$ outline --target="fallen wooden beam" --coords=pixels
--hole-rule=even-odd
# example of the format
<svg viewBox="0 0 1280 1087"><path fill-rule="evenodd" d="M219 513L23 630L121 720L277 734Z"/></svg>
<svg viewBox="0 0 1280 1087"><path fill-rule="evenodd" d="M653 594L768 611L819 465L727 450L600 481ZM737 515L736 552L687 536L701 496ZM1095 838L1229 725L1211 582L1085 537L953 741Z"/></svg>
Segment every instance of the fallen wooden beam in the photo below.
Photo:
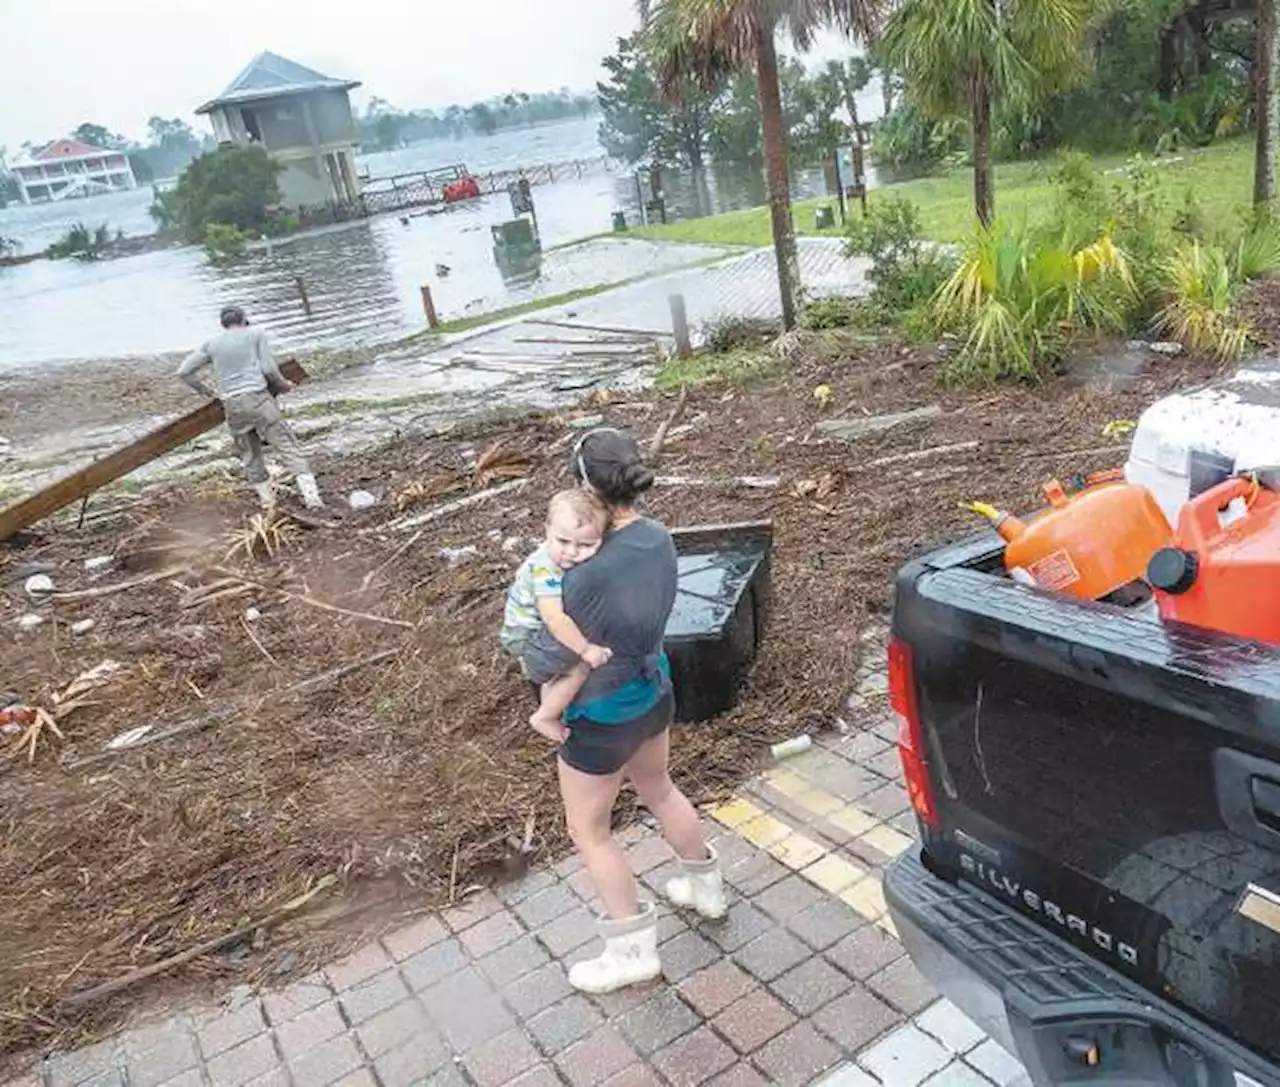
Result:
<svg viewBox="0 0 1280 1087"><path fill-rule="evenodd" d="M832 419L819 422L816 428L819 432L836 439L849 441L904 425L929 421L941 415L942 410L940 405L936 404L899 413L852 419Z"/></svg>
<svg viewBox="0 0 1280 1087"><path fill-rule="evenodd" d="M253 936L256 931L277 925L309 904L312 899L338 884L338 875L330 873L323 876L307 891L257 919L241 924L222 935L202 942L150 965L136 969L109 981L75 993L64 1002L64 1009L74 1011L129 988L138 983Z"/></svg>
<svg viewBox="0 0 1280 1087"><path fill-rule="evenodd" d="M773 489L778 487L781 481L779 477L749 476L714 478L671 476L655 476L655 486L664 487L695 487L729 489Z"/></svg>
<svg viewBox="0 0 1280 1087"><path fill-rule="evenodd" d="M914 451L884 457L873 460L862 466L867 469L875 469L899 463L911 462L939 455L972 451L978 449L981 444L977 441L967 441L959 443L930 447Z"/></svg>
<svg viewBox="0 0 1280 1087"><path fill-rule="evenodd" d="M214 428L224 420L222 402L214 400L59 480L16 504L0 511L0 543L16 533ZM306 371L294 360L288 360L280 367L284 377L298 385L307 379Z"/></svg>
<svg viewBox="0 0 1280 1087"><path fill-rule="evenodd" d="M382 526L376 531L404 531L435 522L495 497L524 489L529 483L528 478L519 478L432 509L421 514L399 519Z"/></svg>

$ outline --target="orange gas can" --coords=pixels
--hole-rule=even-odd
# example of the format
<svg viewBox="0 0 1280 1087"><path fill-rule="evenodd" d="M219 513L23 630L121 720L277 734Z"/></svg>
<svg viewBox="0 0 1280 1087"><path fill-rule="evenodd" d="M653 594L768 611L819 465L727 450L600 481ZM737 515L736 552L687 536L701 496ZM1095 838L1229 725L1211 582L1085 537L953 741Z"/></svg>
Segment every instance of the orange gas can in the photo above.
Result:
<svg viewBox="0 0 1280 1087"><path fill-rule="evenodd" d="M1160 550L1151 560L1148 576L1156 592L1161 619L1175 620L1265 642L1280 643L1280 494L1250 478L1238 477L1219 484L1188 502L1181 508L1174 545ZM1224 525L1224 514L1236 499L1244 500L1244 513Z"/></svg>
<svg viewBox="0 0 1280 1087"><path fill-rule="evenodd" d="M1171 542L1172 531L1156 500L1144 486L1122 482L1101 482L1069 495L1056 480L1044 485L1049 508L1025 522L1011 516L998 514L994 519L996 529L1007 542L1005 553L1006 570L1022 569L1040 587L1088 599L1100 599L1144 577L1151 555ZM990 507L978 507L985 513Z"/></svg>

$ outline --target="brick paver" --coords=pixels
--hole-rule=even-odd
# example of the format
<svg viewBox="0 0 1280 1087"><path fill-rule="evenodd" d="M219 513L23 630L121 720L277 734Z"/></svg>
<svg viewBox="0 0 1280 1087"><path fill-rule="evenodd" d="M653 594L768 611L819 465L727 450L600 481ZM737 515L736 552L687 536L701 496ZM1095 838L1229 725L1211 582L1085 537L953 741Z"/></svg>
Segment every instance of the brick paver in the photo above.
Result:
<svg viewBox="0 0 1280 1087"><path fill-rule="evenodd" d="M166 1019L79 1051L48 1055L32 1075L2 1087L328 1087L423 1087L428 1084L467 1087L746 1087L819 1083L837 1087L1023 1087L1025 1071L950 1004L939 999L904 953L885 911L878 867L904 845L903 797L880 684L867 680L849 711L867 728L819 735L813 750L777 766L709 815L707 827L725 870L732 905L726 920L713 924L660 907L662 980L607 996L578 995L567 985L566 966L596 953L590 884L576 857L531 872L524 880L479 893L441 915L417 915L319 973L257 996L240 987L227 1005ZM654 832L638 826L623 836L633 868L653 891L676 869L670 851Z"/></svg>

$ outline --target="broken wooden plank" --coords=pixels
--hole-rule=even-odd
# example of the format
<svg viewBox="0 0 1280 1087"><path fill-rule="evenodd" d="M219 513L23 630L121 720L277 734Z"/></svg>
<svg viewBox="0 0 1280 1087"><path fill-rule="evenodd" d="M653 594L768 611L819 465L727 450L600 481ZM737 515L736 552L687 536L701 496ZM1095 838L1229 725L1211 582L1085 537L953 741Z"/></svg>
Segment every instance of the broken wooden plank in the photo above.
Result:
<svg viewBox="0 0 1280 1087"><path fill-rule="evenodd" d="M816 429L829 437L841 440L852 440L878 433L904 425L929 421L941 415L941 405L934 404L904 412L856 419L832 419L819 422Z"/></svg>
<svg viewBox="0 0 1280 1087"><path fill-rule="evenodd" d="M654 484L660 487L684 487L722 489L752 489L767 490L777 488L781 483L780 477L750 476L715 478L671 476L655 476Z"/></svg>
<svg viewBox="0 0 1280 1087"><path fill-rule="evenodd" d="M432 509L422 514L396 520L383 526L379 530L398 532L416 528L422 525L432 523L500 495L524 489L530 481L526 478L520 478Z"/></svg>
<svg viewBox="0 0 1280 1087"><path fill-rule="evenodd" d="M119 977L75 993L65 1001L64 1008L69 1011L80 1009L196 959L252 937L259 931L274 927L309 904L313 899L338 884L338 875L331 873L323 876L305 892L257 919L240 924L223 935L206 940L159 961L133 970Z"/></svg>
<svg viewBox="0 0 1280 1087"><path fill-rule="evenodd" d="M875 469L899 463L912 462L936 456L948 454L973 451L980 447L980 442L976 440L937 446L879 458L868 462L864 467L868 469Z"/></svg>
<svg viewBox="0 0 1280 1087"><path fill-rule="evenodd" d="M76 471L12 506L0 511L0 542L8 539L16 533L214 428L224 420L224 411L220 401L213 400ZM288 360L280 367L284 376L297 385L306 380L307 374L295 360Z"/></svg>
<svg viewBox="0 0 1280 1087"><path fill-rule="evenodd" d="M541 319L529 319L526 323L556 327L579 331L590 331L632 336L639 338L658 338L667 339L671 338L671 333L665 330L654 330L615 326L597 325L565 320Z"/></svg>

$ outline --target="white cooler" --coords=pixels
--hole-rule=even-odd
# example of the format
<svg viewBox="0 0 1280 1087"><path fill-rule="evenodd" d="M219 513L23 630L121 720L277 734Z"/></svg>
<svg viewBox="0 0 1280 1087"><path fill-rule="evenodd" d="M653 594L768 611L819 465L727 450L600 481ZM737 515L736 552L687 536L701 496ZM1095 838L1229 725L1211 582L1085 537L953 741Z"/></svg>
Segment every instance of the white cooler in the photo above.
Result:
<svg viewBox="0 0 1280 1087"><path fill-rule="evenodd" d="M1280 360L1261 360L1241 368L1233 377L1193 390L1167 397L1150 406L1139 419L1124 472L1126 480L1148 487L1172 525L1176 525L1179 510L1186 501L1238 470L1280 465Z"/></svg>

